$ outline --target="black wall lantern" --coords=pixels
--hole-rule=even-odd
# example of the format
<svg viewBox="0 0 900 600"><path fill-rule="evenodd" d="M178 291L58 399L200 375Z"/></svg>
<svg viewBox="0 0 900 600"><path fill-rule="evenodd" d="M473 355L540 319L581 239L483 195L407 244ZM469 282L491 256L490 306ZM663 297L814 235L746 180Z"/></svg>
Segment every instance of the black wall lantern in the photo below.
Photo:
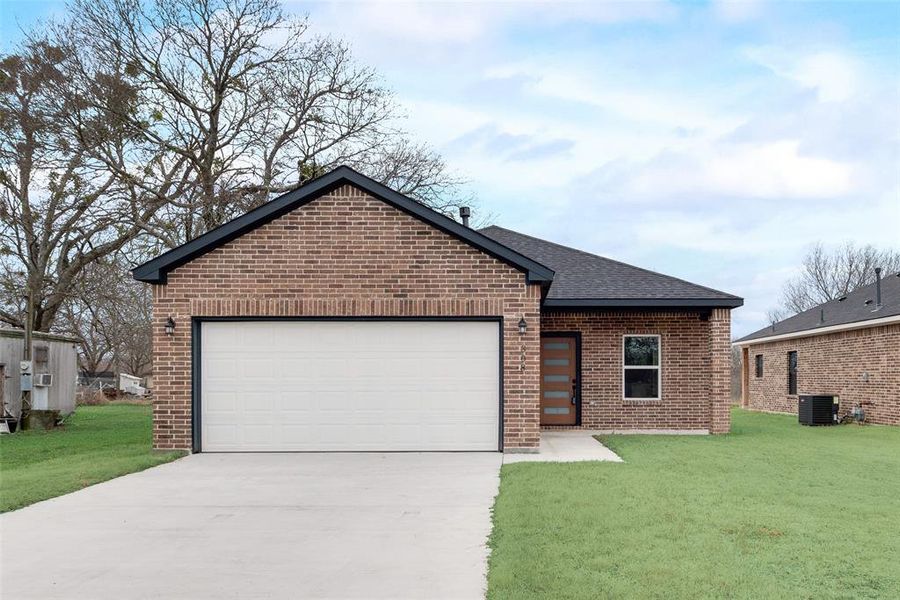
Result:
<svg viewBox="0 0 900 600"><path fill-rule="evenodd" d="M526 334L527 330L527 323L524 318L523 316L518 323L518 328L520 335L522 335Z"/></svg>
<svg viewBox="0 0 900 600"><path fill-rule="evenodd" d="M174 336L175 327L175 323L174 319L170 316L166 321L164 329L166 336Z"/></svg>

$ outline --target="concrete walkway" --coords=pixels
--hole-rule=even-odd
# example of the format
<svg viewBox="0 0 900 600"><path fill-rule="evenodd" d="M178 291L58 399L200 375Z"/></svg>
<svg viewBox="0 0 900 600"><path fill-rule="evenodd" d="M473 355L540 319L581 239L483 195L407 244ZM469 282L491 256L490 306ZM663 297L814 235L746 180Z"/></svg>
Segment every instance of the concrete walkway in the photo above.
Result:
<svg viewBox="0 0 900 600"><path fill-rule="evenodd" d="M0 516L0 597L21 599L294 598L481 598L484 592L491 505L497 492L502 455L494 453L385 454L199 454Z"/></svg>
<svg viewBox="0 0 900 600"><path fill-rule="evenodd" d="M520 462L566 462L599 461L623 462L621 458L594 438L595 432L588 430L546 430L541 433L540 453L531 454L504 454L504 464Z"/></svg>

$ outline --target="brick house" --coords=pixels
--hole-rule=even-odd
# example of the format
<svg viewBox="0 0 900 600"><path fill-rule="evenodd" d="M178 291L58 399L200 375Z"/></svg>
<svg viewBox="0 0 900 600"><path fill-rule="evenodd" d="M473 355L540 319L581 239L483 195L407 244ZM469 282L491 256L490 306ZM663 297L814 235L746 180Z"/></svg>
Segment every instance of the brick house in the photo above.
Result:
<svg viewBox="0 0 900 600"><path fill-rule="evenodd" d="M858 405L864 409L867 422L900 426L900 289L900 273L890 274L882 279L880 270L876 270L877 282L857 289L843 297L825 303L781 321L735 341L742 355L742 405L757 410L798 413L798 395L828 395L839 397L839 413L845 415Z"/></svg>
<svg viewBox="0 0 900 600"><path fill-rule="evenodd" d="M343 166L134 269L134 278L153 284L154 342L154 446L198 451L439 450L538 451L541 427L577 427L603 430L685 430L723 434L729 430L730 368L730 310L743 302L735 296L496 227L473 230Z"/></svg>

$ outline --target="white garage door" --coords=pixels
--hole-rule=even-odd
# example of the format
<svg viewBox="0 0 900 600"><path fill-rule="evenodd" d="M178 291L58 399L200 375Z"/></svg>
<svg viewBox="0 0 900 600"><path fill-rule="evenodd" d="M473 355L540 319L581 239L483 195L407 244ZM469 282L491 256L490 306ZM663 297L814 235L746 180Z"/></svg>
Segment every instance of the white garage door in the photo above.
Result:
<svg viewBox="0 0 900 600"><path fill-rule="evenodd" d="M498 322L438 321L243 321L235 322L204 322L201 326L200 376L201 449L207 451L381 451L498 450L499 426L499 326Z"/></svg>

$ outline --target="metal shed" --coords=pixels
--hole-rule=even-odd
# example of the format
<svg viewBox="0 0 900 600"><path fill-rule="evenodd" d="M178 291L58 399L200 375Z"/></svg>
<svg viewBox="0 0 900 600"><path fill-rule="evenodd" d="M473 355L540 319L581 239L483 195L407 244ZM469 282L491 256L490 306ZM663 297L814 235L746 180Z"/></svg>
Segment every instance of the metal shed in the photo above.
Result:
<svg viewBox="0 0 900 600"><path fill-rule="evenodd" d="M33 332L32 353L35 373L48 373L52 375L52 382L47 388L47 401L49 410L58 410L65 415L74 411L75 403L77 372L77 338L39 332ZM20 366L24 353L24 330L0 327L0 370L4 379L0 387L3 402L10 413L18 418L21 407Z"/></svg>

